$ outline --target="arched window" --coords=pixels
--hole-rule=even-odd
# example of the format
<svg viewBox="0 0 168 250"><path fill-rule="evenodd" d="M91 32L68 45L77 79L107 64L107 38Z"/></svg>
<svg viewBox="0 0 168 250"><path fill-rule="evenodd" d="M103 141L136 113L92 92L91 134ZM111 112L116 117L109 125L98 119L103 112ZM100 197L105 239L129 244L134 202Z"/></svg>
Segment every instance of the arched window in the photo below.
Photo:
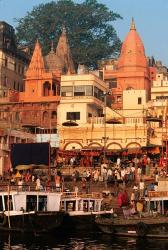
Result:
<svg viewBox="0 0 168 250"><path fill-rule="evenodd" d="M47 80L43 85L43 96L49 96L51 87L49 82Z"/></svg>
<svg viewBox="0 0 168 250"><path fill-rule="evenodd" d="M8 81L7 76L4 76L4 86L7 86Z"/></svg>
<svg viewBox="0 0 168 250"><path fill-rule="evenodd" d="M57 112L56 111L52 111L51 116L52 119L56 119L57 117Z"/></svg>
<svg viewBox="0 0 168 250"><path fill-rule="evenodd" d="M19 112L16 112L15 115L15 121L19 121L20 117L20 116Z"/></svg>
<svg viewBox="0 0 168 250"><path fill-rule="evenodd" d="M55 96L57 95L57 87L56 82L53 81L52 86L52 95Z"/></svg>
<svg viewBox="0 0 168 250"><path fill-rule="evenodd" d="M49 117L48 112L46 111L44 112L43 113L43 118L42 116L43 121L47 121Z"/></svg>

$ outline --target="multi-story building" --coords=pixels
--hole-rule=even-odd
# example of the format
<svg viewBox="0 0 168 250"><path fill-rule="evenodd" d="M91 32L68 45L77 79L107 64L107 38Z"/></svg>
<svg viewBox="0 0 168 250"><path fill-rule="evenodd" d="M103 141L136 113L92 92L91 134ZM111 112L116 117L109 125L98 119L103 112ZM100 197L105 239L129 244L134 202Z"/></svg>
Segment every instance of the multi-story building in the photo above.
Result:
<svg viewBox="0 0 168 250"><path fill-rule="evenodd" d="M5 94L6 92L2 90L9 89L19 91L23 91L24 87L24 80L23 82L24 75L30 60L29 55L23 51L17 48L15 37L15 32L12 26L4 22L0 22L0 85L1 95Z"/></svg>
<svg viewBox="0 0 168 250"><path fill-rule="evenodd" d="M156 76L156 80L153 81L151 89L151 101L148 102L148 115L154 118L155 119L151 119L151 125L152 131L151 142L154 144L163 145L164 141L167 141L168 135L167 130L168 122L167 124L168 114L168 79L167 72L163 72L165 73L157 73Z"/></svg>
<svg viewBox="0 0 168 250"><path fill-rule="evenodd" d="M29 132L31 138L35 142L41 142L54 140L54 136L56 141L52 141L52 145L57 146L58 148L57 127L57 109L60 99L60 79L62 74L70 74L74 73L74 68L68 43L65 28L63 31L58 42L56 50L54 48L52 44L50 53L44 57L43 57L40 44L37 40L31 60L24 77L24 88L22 91L18 90L12 90L8 87L5 91L5 95L2 96L0 102L0 112L1 126L4 132L6 128L8 132L15 130L20 131L21 138L26 137L28 132ZM10 143L15 141L8 140L8 154L4 155L9 157ZM3 163L0 167L2 171L7 168ZM16 140L19 142L23 140ZM30 134L34 134L34 137Z"/></svg>
<svg viewBox="0 0 168 250"><path fill-rule="evenodd" d="M58 108L58 119L60 143L60 148L63 150L76 150L88 148L96 149L115 150L119 150L127 148L139 148L146 145L147 138L146 129L146 125L144 117L144 107L146 104L146 95L145 90L131 90L123 92L124 100L124 108L126 109L119 112L111 109L111 104L108 100L108 89L105 82L93 74L78 74L80 75L64 76L61 77L61 99ZM134 97L131 103L128 103L128 99ZM121 124L114 124L119 123Z"/></svg>

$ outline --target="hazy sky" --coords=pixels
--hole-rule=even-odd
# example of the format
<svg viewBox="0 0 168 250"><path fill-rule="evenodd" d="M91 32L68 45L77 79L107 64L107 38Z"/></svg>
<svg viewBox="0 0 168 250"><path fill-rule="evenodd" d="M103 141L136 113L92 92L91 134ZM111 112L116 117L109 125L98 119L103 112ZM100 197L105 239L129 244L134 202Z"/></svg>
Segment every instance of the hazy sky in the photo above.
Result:
<svg viewBox="0 0 168 250"><path fill-rule="evenodd" d="M168 21L168 0L99 0L99 2L106 4L109 8L114 11L119 13L123 18L123 20L118 20L114 25L121 40L123 40L129 30L131 17L134 17L136 25L137 30L143 40L146 52L146 55L155 57L155 59L160 60L166 65L168 66L168 31L167 27ZM49 0L0 0L0 20L5 21L14 26L16 25L13 18L19 18L24 17L27 12L32 10L33 6L39 5L41 3L46 3L51 1ZM75 1L80 3L81 1Z"/></svg>

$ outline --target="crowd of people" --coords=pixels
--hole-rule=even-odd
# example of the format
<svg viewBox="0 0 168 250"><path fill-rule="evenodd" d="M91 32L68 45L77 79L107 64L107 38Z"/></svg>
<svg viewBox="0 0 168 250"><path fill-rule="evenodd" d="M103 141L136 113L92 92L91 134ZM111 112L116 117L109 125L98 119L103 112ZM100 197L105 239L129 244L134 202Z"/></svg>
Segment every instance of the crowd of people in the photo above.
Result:
<svg viewBox="0 0 168 250"><path fill-rule="evenodd" d="M151 178L152 182L150 185L150 189L157 191L157 184L159 176L163 177L167 175L167 172L165 168L159 166L159 160L153 159L146 155L139 157L135 157L129 160L121 157L117 157L115 161L107 160L101 162L99 166L93 167L84 167L80 170L80 166L74 167L75 157L70 158L70 167L73 171L70 180L74 183L71 187L77 186L81 191L88 192L90 191L90 185L96 184L103 183L104 188L109 188L120 184L126 187L132 187L137 186L141 196L143 196L148 188L146 187L144 182L145 178ZM25 171L21 171L21 173L18 177L16 173L10 173L10 178L11 184L17 184L20 186L32 184L35 185L37 190L42 189L42 186L46 186L51 184L55 186L57 190L66 190L66 177L64 173L62 165L61 167L53 169L51 172L50 179L46 177L44 178L39 174L35 174L30 170Z"/></svg>

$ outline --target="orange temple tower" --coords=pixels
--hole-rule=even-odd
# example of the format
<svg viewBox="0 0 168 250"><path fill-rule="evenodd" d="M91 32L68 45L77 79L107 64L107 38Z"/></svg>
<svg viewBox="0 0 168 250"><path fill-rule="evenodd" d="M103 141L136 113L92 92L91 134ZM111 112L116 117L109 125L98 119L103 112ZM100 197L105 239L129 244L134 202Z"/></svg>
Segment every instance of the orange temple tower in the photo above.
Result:
<svg viewBox="0 0 168 250"><path fill-rule="evenodd" d="M114 108L122 108L122 94L124 90L131 89L142 90L146 90L148 100L150 97L150 86L149 69L143 43L137 31L136 30L135 24L133 18L132 20L130 30L127 35L122 45L120 56L119 56L116 70L112 72L111 73L111 79L116 76L117 82L117 87L112 89L114 101ZM110 73L105 71L104 77L106 81L106 75L107 75L109 79Z"/></svg>

